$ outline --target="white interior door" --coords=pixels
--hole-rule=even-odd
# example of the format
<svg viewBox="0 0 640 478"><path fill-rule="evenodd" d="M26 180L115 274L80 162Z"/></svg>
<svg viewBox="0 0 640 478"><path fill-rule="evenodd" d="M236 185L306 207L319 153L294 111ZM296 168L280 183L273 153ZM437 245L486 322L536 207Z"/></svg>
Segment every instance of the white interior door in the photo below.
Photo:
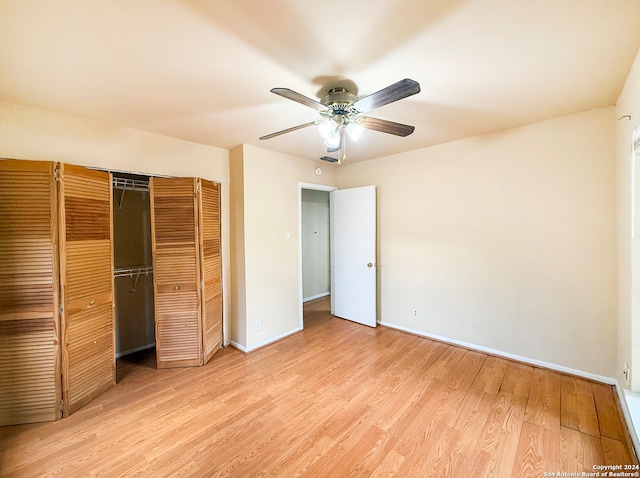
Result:
<svg viewBox="0 0 640 478"><path fill-rule="evenodd" d="M331 313L339 317L373 327L376 325L376 186L367 186L355 188L331 191L331 288L332 292L331 303Z"/></svg>

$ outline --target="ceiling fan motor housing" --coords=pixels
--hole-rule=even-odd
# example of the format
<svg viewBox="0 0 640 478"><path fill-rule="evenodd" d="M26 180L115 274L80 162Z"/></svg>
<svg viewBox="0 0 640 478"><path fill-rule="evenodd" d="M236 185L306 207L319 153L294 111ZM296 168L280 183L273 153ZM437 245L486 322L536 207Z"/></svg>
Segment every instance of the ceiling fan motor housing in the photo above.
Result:
<svg viewBox="0 0 640 478"><path fill-rule="evenodd" d="M358 98L354 94L349 92L346 88L342 87L337 87L329 89L327 95L321 99L321 103L327 107L331 107L335 104L339 104L350 105L356 102Z"/></svg>
<svg viewBox="0 0 640 478"><path fill-rule="evenodd" d="M357 101L358 97L343 87L336 87L328 90L328 92L326 96L322 98L321 103L329 109L325 112L321 112L321 115L328 119L332 119L339 125L344 124L355 119L359 113L352 105Z"/></svg>

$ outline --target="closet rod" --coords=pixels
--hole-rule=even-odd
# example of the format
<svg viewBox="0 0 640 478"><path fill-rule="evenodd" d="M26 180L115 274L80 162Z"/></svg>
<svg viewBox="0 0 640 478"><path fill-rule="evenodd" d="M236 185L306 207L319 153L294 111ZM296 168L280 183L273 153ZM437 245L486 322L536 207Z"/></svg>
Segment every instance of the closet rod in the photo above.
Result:
<svg viewBox="0 0 640 478"><path fill-rule="evenodd" d="M114 278L123 277L132 277L135 275L146 274L144 275L153 274L153 266L149 265L143 265L141 266L130 266L119 268L114 268Z"/></svg>
<svg viewBox="0 0 640 478"><path fill-rule="evenodd" d="M113 177L113 187L116 189L128 190L145 192L149 192L149 184L148 180L130 179L129 178Z"/></svg>
<svg viewBox="0 0 640 478"><path fill-rule="evenodd" d="M132 288L128 292L136 292L137 283L141 274L147 275L153 272L152 266L143 265L145 266L134 266L130 267L118 268L114 269L114 278L123 277L131 277L135 276Z"/></svg>

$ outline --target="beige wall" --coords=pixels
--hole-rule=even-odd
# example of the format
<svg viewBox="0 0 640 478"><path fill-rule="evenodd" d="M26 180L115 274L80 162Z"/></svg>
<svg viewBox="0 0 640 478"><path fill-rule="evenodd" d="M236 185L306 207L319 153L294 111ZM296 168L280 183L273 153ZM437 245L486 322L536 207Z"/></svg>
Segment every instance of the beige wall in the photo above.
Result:
<svg viewBox="0 0 640 478"><path fill-rule="evenodd" d="M299 259L298 223L299 205L299 182L333 185L337 184L336 167L318 161L303 159L243 144L241 158L236 149L232 153L231 162L242 161L243 211L234 211L234 221L242 215L243 227L243 237L236 237L234 244L237 251L243 249L244 257L237 262L244 265L244 285L246 294L244 304L237 305L238 310L244 308L245 336L237 337L238 344L248 350L298 330L300 324ZM319 177L315 175L314 171L320 165L325 173ZM255 323L258 319L261 323L261 330L255 331ZM236 189L236 174L232 178ZM233 165L232 171L240 167Z"/></svg>
<svg viewBox="0 0 640 478"><path fill-rule="evenodd" d="M230 151L230 175L231 179L230 190L230 228L231 256L230 260L231 270L231 300L229 309L231 320L230 340L242 349L246 349L246 293L245 282L244 213L244 171L243 146L240 145Z"/></svg>
<svg viewBox="0 0 640 478"><path fill-rule="evenodd" d="M636 238L631 239L632 184L634 180L632 176L632 136L634 127L640 129L640 51L639 51L616 106L617 130L618 236L618 349L615 379L626 386L622 372L626 363L631 366L631 389L640 393L640 239L638 222L636 222ZM635 179L636 198L640 197L640 181ZM636 221L640 216L640 199L636 199ZM640 177L637 164L636 166L636 178Z"/></svg>
<svg viewBox="0 0 640 478"><path fill-rule="evenodd" d="M609 107L483 136L342 167L339 172L340 188L374 184L378 186L380 318L384 323L595 374L613 377L616 359L616 254L615 109ZM411 318L412 308L419 308L419 319Z"/></svg>
<svg viewBox="0 0 640 478"><path fill-rule="evenodd" d="M196 176L221 183L223 270L223 284L224 304L228 303L230 298L229 275L229 151L168 137L115 126L21 105L0 101L0 158L57 161L112 170L126 171L174 176ZM229 337L229 316L225 306L225 337Z"/></svg>

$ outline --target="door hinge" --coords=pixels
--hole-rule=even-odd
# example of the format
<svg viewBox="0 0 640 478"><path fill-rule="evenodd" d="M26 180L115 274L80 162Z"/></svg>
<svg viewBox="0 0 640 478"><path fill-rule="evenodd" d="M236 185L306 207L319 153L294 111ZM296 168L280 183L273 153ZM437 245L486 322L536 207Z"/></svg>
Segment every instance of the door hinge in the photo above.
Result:
<svg viewBox="0 0 640 478"><path fill-rule="evenodd" d="M56 182L59 182L60 180L60 170L58 165L57 164L54 168L54 178Z"/></svg>
<svg viewBox="0 0 640 478"><path fill-rule="evenodd" d="M200 192L200 190L201 184L199 180L196 184L196 191L199 192Z"/></svg>
<svg viewBox="0 0 640 478"><path fill-rule="evenodd" d="M65 405L64 399L61 399L60 402L60 412L63 413L64 413L64 403Z"/></svg>
<svg viewBox="0 0 640 478"><path fill-rule="evenodd" d="M59 303L58 310L59 316L62 316L63 314L63 307L62 303Z"/></svg>

